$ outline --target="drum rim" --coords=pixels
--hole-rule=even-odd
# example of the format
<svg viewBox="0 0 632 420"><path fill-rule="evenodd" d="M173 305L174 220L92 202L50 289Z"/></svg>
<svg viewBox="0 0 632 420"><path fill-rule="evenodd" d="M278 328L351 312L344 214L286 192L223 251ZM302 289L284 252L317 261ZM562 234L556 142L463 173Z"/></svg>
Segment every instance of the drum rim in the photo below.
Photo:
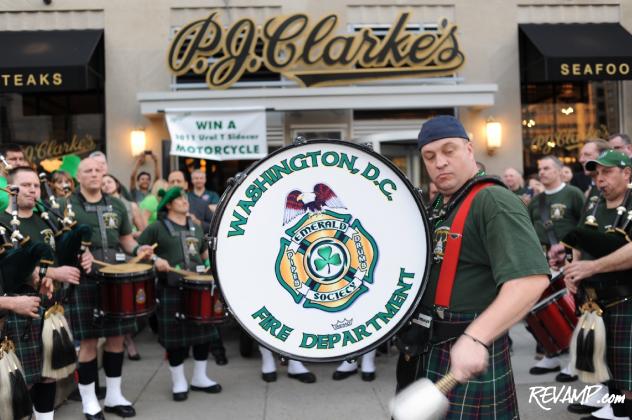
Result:
<svg viewBox="0 0 632 420"><path fill-rule="evenodd" d="M209 230L209 249L212 272L223 299L224 305L243 330L247 333L260 345L286 358L306 362L334 362L346 360L356 360L361 356L375 349L395 336L400 329L408 323L420 304L428 283L432 259L432 246L430 225L422 199L418 191L400 170L386 158L369 147L347 141L328 139L315 139L302 143L294 143L276 150L265 157L254 162L243 171L239 173L242 177L235 177L231 183L222 195ZM332 144L343 145L366 153L374 157L389 168L402 182L410 192L419 210L426 233L426 265L422 279L422 284L410 307L399 322L386 334L372 344L344 356L335 356L319 358L299 356L285 352L260 340L258 336L250 333L250 331L234 313L229 302L223 296L221 279L217 271L217 234L222 217L225 212L227 204L240 186L248 176L267 161L288 150L310 144Z"/></svg>

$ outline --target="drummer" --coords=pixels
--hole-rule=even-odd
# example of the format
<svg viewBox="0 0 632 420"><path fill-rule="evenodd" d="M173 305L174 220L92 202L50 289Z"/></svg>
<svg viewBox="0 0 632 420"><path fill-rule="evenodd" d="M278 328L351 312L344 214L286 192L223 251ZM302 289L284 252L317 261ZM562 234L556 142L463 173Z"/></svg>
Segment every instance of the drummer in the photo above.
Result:
<svg viewBox="0 0 632 420"><path fill-rule="evenodd" d="M161 199L158 206L159 219L147 227L139 238L139 243L148 245L157 243L155 266L159 272L157 317L158 321L159 342L166 349L172 381L172 395L174 402L187 400L189 387L184 372L184 360L188 357L189 347L193 347L194 367L190 390L214 394L221 392L222 386L207 376L207 361L209 354L213 326L178 320L175 315L181 308L181 295L178 287L180 278L168 272L173 268L177 268L198 273L206 273L209 267L208 250L201 227L188 217L189 205L186 193L181 187L172 187L168 191L160 190L159 195Z"/></svg>
<svg viewBox="0 0 632 420"><path fill-rule="evenodd" d="M427 349L418 357L408 358L400 356L397 375L399 391L415 379L426 377L434 382L450 372L460 384L447 394L450 404L447 418L514 418L518 416L517 401L510 360L507 330L522 318L535 303L548 284L549 269L526 210L521 200L503 186L497 185L486 186L474 197L462 230L460 255L446 254L447 238L454 237L454 219L464 196L463 191L483 180L498 183L478 172L471 142L465 129L457 119L451 116L437 116L425 122L419 134L418 143L425 166L439 193L432 206L434 262L420 308L431 318L431 338ZM439 274L443 264L458 264L452 289ZM444 301L446 295L448 304L444 306L436 303Z"/></svg>
<svg viewBox="0 0 632 420"><path fill-rule="evenodd" d="M19 189L17 197L19 228L22 234L29 237L31 243L45 243L55 250L55 241L53 232L34 210L41 193L39 176L30 167L18 167L9 171L8 176L9 185L16 185ZM53 419L56 388L55 380L47 378L42 378L33 385L31 393L36 419ZM58 267L48 267L47 276L56 281L71 284L78 284L80 279L79 269L69 266L62 266ZM12 206L10 204L6 211L0 214L0 223L10 227ZM91 269L92 259L91 253L87 252L82 255L81 265L88 273ZM31 345L36 350L32 352L33 358L42 359L42 348L41 337L38 333L38 342ZM45 298L43 304L44 310L55 302ZM31 367L32 363L24 363L24 367ZM35 377L39 378L41 372L36 372ZM41 320L31 322L40 325ZM35 364L41 367L41 360ZM27 380L32 379L27 373Z"/></svg>
<svg viewBox="0 0 632 420"><path fill-rule="evenodd" d="M70 299L71 303L69 312L71 324L75 338L80 340L79 363L78 369L79 387L83 408L86 419L103 419L104 416L96 396L95 383L98 377L97 352L97 342L100 337L106 337L102 362L106 378L105 411L113 413L121 417L133 417L136 413L131 403L123 395L121 389L121 381L124 350L124 335L135 331L137 322L134 318L122 320L104 318L94 319L94 310L98 304L98 288L94 278L87 276L82 278ZM101 164L93 158L86 158L80 162L77 172L79 187L68 199L78 223L92 226L91 251L95 258L112 264L125 262L126 254L142 253L149 256L154 252L150 246L139 246L132 236L132 232L125 207L121 201L113 197L102 194L101 189L104 172Z"/></svg>

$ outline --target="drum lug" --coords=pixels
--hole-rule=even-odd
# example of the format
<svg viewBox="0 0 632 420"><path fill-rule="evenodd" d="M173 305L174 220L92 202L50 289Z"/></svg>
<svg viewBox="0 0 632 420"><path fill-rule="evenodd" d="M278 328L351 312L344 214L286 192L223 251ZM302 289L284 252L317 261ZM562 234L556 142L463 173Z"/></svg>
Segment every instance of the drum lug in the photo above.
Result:
<svg viewBox="0 0 632 420"><path fill-rule="evenodd" d="M217 241L217 237L209 237L208 239L208 243L209 249L213 250L211 251L216 251Z"/></svg>
<svg viewBox="0 0 632 420"><path fill-rule="evenodd" d="M301 136L296 136L293 141L293 145L298 146L298 145L302 145L307 143L307 139L305 137Z"/></svg>
<svg viewBox="0 0 632 420"><path fill-rule="evenodd" d="M372 151L374 150L373 143L369 142L365 142L363 143L359 143L358 145L365 149L370 150L368 151Z"/></svg>

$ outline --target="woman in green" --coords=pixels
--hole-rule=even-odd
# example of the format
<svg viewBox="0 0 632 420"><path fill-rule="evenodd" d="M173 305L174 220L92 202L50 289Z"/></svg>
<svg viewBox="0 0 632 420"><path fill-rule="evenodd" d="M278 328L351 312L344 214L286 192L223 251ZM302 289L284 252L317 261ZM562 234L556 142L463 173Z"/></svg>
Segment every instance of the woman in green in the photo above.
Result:
<svg viewBox="0 0 632 420"><path fill-rule="evenodd" d="M208 251L201 227L197 224L193 223L188 215L189 209L188 199L184 190L179 187L173 187L166 192L162 189L159 193L160 201L156 209L160 215L159 220L151 224L140 236L139 244L157 244L155 266L159 273L157 318L160 344L166 349L172 380L173 401L185 401L188 397L188 384L184 374L184 363L189 351L189 347L193 347L194 363L194 371L191 383L191 390L209 393L221 393L221 385L208 378L206 371L208 358L213 331L212 325L199 324L178 320L175 314L181 310L181 296L179 288L180 278L171 276L170 269L176 267L199 273L206 272L208 265Z"/></svg>
<svg viewBox="0 0 632 420"><path fill-rule="evenodd" d="M140 207L142 216L146 223L148 225L156 221L157 217L157 209L160 199L158 196L158 192L162 189L168 188L168 184L164 179L159 179L155 181L150 193L140 202L139 207Z"/></svg>

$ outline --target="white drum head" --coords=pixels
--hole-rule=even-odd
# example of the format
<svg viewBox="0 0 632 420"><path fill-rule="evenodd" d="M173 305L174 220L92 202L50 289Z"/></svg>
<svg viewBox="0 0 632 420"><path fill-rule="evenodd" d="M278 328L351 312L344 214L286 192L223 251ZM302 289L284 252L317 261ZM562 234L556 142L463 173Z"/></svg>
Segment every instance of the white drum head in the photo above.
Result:
<svg viewBox="0 0 632 420"><path fill-rule="evenodd" d="M212 248L213 270L231 312L245 329L264 346L290 358L307 361L330 361L354 358L374 348L392 336L403 324L416 306L425 287L429 264L429 230L419 197L405 178L390 162L373 152L348 142L313 141L306 144L282 149L255 164L223 197L213 228Z"/></svg>

